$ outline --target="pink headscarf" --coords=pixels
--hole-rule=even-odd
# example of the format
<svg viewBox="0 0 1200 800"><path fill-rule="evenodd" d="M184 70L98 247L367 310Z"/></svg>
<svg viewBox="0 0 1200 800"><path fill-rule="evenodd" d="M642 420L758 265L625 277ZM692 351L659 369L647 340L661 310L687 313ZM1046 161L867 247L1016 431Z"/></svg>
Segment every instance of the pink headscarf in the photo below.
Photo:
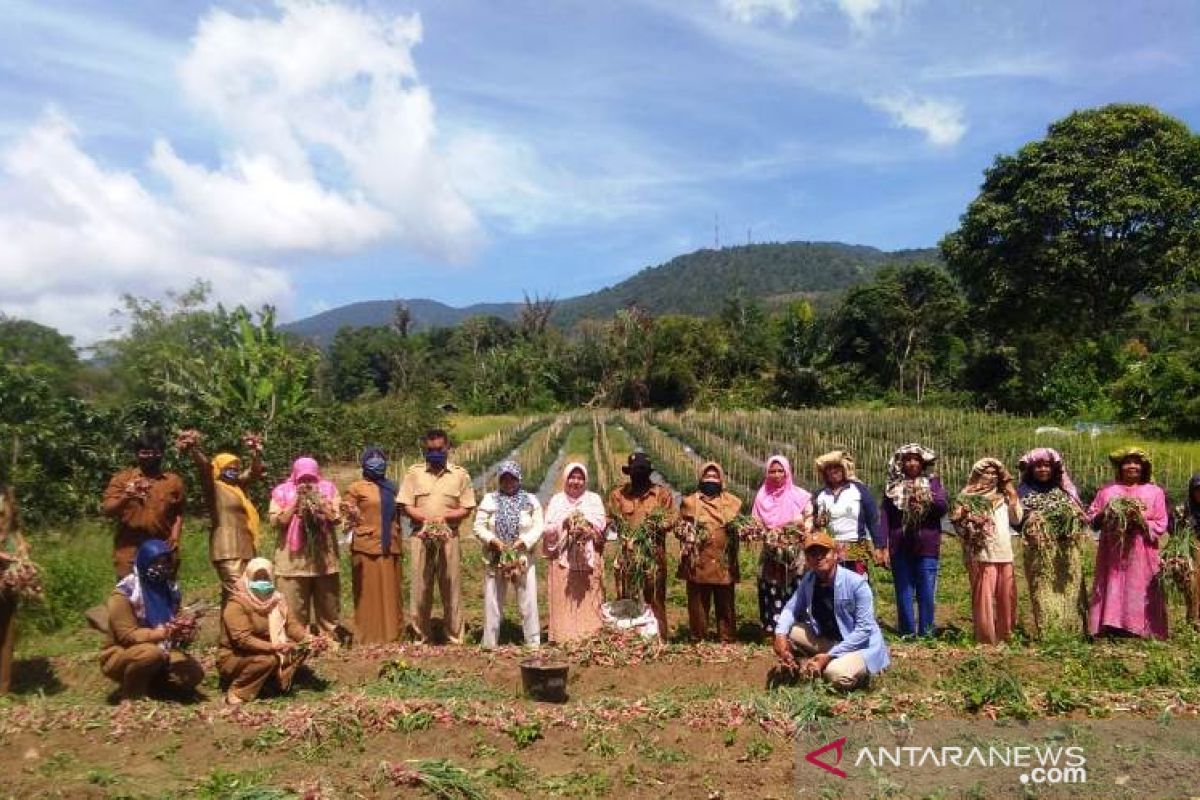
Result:
<svg viewBox="0 0 1200 800"><path fill-rule="evenodd" d="M1051 464L1054 473L1059 479L1061 488L1077 502L1081 503L1077 489L1065 467L1065 464L1061 455L1056 449L1041 447L1030 450L1019 459L1018 466L1023 482L1033 486L1035 482L1032 476L1031 468L1034 464L1044 461Z"/></svg>
<svg viewBox="0 0 1200 800"><path fill-rule="evenodd" d="M753 516L769 528L777 528L793 523L804 515L811 503L811 493L793 484L793 475L791 465L787 458L781 455L774 455L767 460L765 469L769 470L772 464L779 463L786 474L783 483L778 489L770 489L765 479L755 498L752 511Z"/></svg>
<svg viewBox="0 0 1200 800"><path fill-rule="evenodd" d="M568 517L577 512L583 515L597 532L602 532L607 525L607 515L602 501L597 493L585 490L578 498L571 498L565 491L566 480L576 469L582 472L586 483L588 479L588 471L582 463L571 462L564 469L562 475L564 489L554 495L548 503L545 515L545 527L548 532L561 533L561 527ZM543 543L546 554L552 556L557 552L559 564L565 568L574 570L593 569L597 561L597 555L593 542L587 542L584 547L572 549L580 552L573 554L550 547L548 540L544 539Z"/></svg>
<svg viewBox="0 0 1200 800"><path fill-rule="evenodd" d="M294 461L289 479L276 486L272 491L272 500L282 509L290 508L295 504L299 494L299 479L306 477L315 477L317 481L317 490L324 499L333 500L337 495L335 484L321 477L318 462L310 457L300 457ZM294 514L288 525L286 540L289 552L296 553L304 549L305 543L299 514Z"/></svg>

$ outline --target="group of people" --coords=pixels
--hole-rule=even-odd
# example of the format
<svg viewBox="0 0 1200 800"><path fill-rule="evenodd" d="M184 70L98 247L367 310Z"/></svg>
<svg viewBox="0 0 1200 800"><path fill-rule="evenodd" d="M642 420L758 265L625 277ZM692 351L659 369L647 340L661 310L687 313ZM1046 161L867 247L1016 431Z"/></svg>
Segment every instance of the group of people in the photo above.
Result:
<svg viewBox="0 0 1200 800"><path fill-rule="evenodd" d="M667 536L686 528L677 575L686 585L688 630L697 641L714 632L722 642L734 641L743 501L729 491L721 464L701 464L694 490L677 501L668 487L654 481L650 456L638 450L623 467L627 479L604 497L591 489L585 464L566 464L558 491L544 509L536 495L523 488L521 466L506 460L496 468L497 488L477 502L469 474L449 460L451 442L444 430L429 430L423 439L423 458L394 483L383 451L370 447L361 456L361 476L341 494L311 457L296 458L287 479L271 490L266 531L247 490L263 474L260 438L245 436L246 461L231 451L207 456L199 432L185 430L174 443L197 468L210 521L209 557L221 586L218 668L227 703L253 700L268 683L285 692L306 656L353 638L364 643L398 641L407 629L414 642L431 642L434 587L441 596L445 639L463 644L462 539L473 531L484 561L482 646L497 646L506 596L515 594L525 645L541 645L537 561L545 559L549 639L560 644L595 635L605 624L604 549L618 537L615 577L619 597L643 599L659 631L667 632ZM874 610L871 568L892 571L899 635L924 637L934 632L936 590L946 518L958 534L970 581L975 639L990 644L1010 638L1017 615L1013 538L1021 535L1035 635L1059 631L1165 638L1167 631L1159 549L1170 523L1164 492L1153 481L1150 455L1133 447L1110 455L1117 475L1085 506L1058 452L1048 448L1033 449L1019 460L1015 477L994 457L977 461L962 492L951 498L936 473L937 454L916 442L895 450L880 501L858 477L851 453L836 449L815 459L816 494L798 486L787 457L771 455L748 514L761 532L791 531L792 547L767 535L757 573L759 622L785 668L805 670L848 689L888 666L888 653ZM106 604L108 637L101 664L124 698L139 697L159 684L194 689L204 673L183 647L195 633L195 615L183 607L176 580L186 486L179 476L162 470L165 438L149 431L136 442L137 465L112 477L101 506L116 523L113 557L116 585ZM339 530L349 543L354 609L352 631L341 620ZM649 537L650 556L636 569L625 539L634 529ZM1200 528L1200 479L1196 476L1180 524ZM1092 592L1086 592L1083 551L1098 541ZM410 606L406 627L402 595L404 550L408 549Z"/></svg>

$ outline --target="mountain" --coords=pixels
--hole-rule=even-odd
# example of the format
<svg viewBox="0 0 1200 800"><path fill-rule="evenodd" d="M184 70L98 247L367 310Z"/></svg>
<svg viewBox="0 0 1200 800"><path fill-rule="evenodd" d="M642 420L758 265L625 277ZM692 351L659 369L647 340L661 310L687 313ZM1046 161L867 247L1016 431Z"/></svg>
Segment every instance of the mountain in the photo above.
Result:
<svg viewBox="0 0 1200 800"><path fill-rule="evenodd" d="M655 314L678 313L705 316L720 312L725 298L736 290L764 302L838 292L869 279L883 264L940 259L936 249L885 252L869 246L814 242L794 242L739 246L715 250L705 249L677 257L663 265L647 268L613 286L586 295L559 301L554 320L566 327L585 317L605 318L634 303Z"/></svg>
<svg viewBox="0 0 1200 800"><path fill-rule="evenodd" d="M820 298L870 279L884 264L939 260L938 251L932 248L889 252L867 246L817 242L795 242L747 245L714 250L705 249L677 257L664 264L647 268L612 286L588 294L557 301L553 322L567 328L583 318L604 318L635 303L653 314L678 313L704 316L718 313L726 297L736 291L771 305L799 297ZM339 328L387 325L392 319L397 301L408 305L414 330L454 325L470 316L497 316L507 320L516 319L521 303L486 303L456 308L429 299L365 301L340 307L282 326L286 330L326 347Z"/></svg>
<svg viewBox="0 0 1200 800"><path fill-rule="evenodd" d="M312 341L321 347L327 347L341 326L364 327L388 325L392 322L396 303L407 304L412 320L412 330L416 331L436 327L451 327L471 316L496 316L508 320L515 320L522 303L483 303L457 308L429 299L360 301L336 308L293 322L281 325L281 329Z"/></svg>

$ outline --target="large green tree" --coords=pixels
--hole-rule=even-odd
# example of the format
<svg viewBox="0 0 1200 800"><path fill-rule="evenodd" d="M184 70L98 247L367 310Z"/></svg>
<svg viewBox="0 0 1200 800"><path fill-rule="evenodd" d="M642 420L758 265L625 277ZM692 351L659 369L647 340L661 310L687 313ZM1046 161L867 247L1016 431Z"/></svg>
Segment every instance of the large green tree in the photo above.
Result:
<svg viewBox="0 0 1200 800"><path fill-rule="evenodd" d="M942 255L966 292L979 340L971 370L973 390L1014 410L1047 410L1045 388L1065 378L1052 373L1063 352L1086 352L1096 342L1101 352L1112 353L1133 312L1138 297L1159 295L1195 284L1200 273L1200 139L1181 122L1145 105L1111 105L1074 113L1051 125L1045 139L1027 144L1014 155L1000 155L986 173L981 191L962 217L959 228L941 240Z"/></svg>

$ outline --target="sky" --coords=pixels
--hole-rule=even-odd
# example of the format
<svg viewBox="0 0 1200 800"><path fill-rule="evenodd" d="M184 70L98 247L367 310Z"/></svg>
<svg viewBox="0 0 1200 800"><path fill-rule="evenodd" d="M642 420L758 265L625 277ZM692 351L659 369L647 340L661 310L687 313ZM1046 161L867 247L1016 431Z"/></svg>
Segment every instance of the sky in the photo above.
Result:
<svg viewBox="0 0 1200 800"><path fill-rule="evenodd" d="M0 313L56 327L84 346L114 333L123 294L159 300L204 279L215 303L276 306L286 321L359 300L426 297L453 304L581 295L698 248L770 241L839 241L891 249L934 246L958 221L993 160L1043 136L1051 123L1075 110L1117 102L1148 103L1200 131L1200 3L1102 0L588 0L260 2L4 0L0 22Z"/></svg>

